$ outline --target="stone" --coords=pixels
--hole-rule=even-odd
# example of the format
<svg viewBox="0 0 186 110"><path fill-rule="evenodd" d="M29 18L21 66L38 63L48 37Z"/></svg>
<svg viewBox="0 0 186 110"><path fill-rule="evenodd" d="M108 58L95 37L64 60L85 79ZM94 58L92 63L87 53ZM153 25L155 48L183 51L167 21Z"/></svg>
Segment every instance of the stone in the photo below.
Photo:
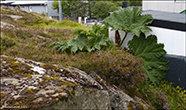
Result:
<svg viewBox="0 0 186 110"><path fill-rule="evenodd" d="M28 109L49 110L79 109L85 110L88 109L94 109L117 110L137 110L139 109L144 110L148 110L149 105L145 103L141 99L137 97L133 98L115 86L108 84L101 77L94 73L88 74L76 68L68 66L56 65L50 65L39 62L34 62L36 61L25 59L8 57L10 56L1 55L0 63L2 63L1 67L1 71L0 75L3 80L1 80L1 109L9 108L15 106L15 107L22 106Z"/></svg>

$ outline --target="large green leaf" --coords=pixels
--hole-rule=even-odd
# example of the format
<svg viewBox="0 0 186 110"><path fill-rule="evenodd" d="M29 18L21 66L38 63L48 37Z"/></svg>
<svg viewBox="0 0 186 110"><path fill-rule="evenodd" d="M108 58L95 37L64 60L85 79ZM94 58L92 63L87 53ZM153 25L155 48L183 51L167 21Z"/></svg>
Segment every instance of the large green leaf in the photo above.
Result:
<svg viewBox="0 0 186 110"><path fill-rule="evenodd" d="M81 34L86 35L87 33L85 30L81 29L75 29L73 33L73 35L77 35Z"/></svg>
<svg viewBox="0 0 186 110"><path fill-rule="evenodd" d="M97 21L92 27L93 28L89 30L86 35L89 36L93 36L91 37L103 35L106 37L108 37L108 27L104 26L101 26L97 25Z"/></svg>
<svg viewBox="0 0 186 110"><path fill-rule="evenodd" d="M109 38L108 37L108 28L105 26L101 27L103 26L98 26L97 23L95 23L92 28L92 29L87 32L87 31L80 29L75 29L73 35L77 34L79 35L75 38L69 41L68 43L64 42L56 42L51 45L55 47L53 48L56 48L59 52L63 52L65 51L70 52L68 51L75 53L78 51L86 51L90 52L92 51L104 49L108 48L108 44L112 43L111 42ZM90 38L88 40L88 37L92 37Z"/></svg>
<svg viewBox="0 0 186 110"><path fill-rule="evenodd" d="M58 50L56 51L63 52L68 48L70 48L68 44L66 42L63 41L59 42L55 42L50 45L54 47L52 48L56 48Z"/></svg>
<svg viewBox="0 0 186 110"><path fill-rule="evenodd" d="M102 34L102 36L94 37L90 40L90 46L92 50L97 50L95 49L100 50L101 50L102 45L103 46L107 46L110 41L108 37L104 37Z"/></svg>
<svg viewBox="0 0 186 110"><path fill-rule="evenodd" d="M147 14L148 15L141 15L142 11L140 8L136 7L133 8L124 9L120 9L120 10L114 12L108 17L103 21L104 24L110 27L112 27L112 30L122 30L126 32L126 33L130 32L136 34L134 35L140 36L140 33L143 32L143 33L147 31L151 31L152 30L148 27L144 25L146 25L152 23L153 19L151 15Z"/></svg>
<svg viewBox="0 0 186 110"><path fill-rule="evenodd" d="M149 35L146 39L146 36L145 35L141 33L140 36L141 37L134 36L132 40L128 42L128 45L132 53L134 53L134 55L140 57L144 59L144 62L143 67L146 72L145 75L147 79L155 85L159 84L159 81L166 77L164 71L169 69L169 67L167 65L168 61L162 58L162 56L166 54L166 51L162 48L164 48L164 45L162 44L157 44L157 37L154 35Z"/></svg>
<svg viewBox="0 0 186 110"><path fill-rule="evenodd" d="M83 49L88 49L86 50L90 51L88 40L87 36L82 34L80 34L80 35L73 39L68 42L68 46L71 46L71 52L72 52L76 53L78 50L83 51Z"/></svg>
<svg viewBox="0 0 186 110"><path fill-rule="evenodd" d="M153 56L158 58L159 57L167 53L166 52L163 48L164 48L164 44L157 44L157 37L155 35L151 35L146 38L145 37L144 33L143 35L142 33L138 39L137 36L133 36L135 37L131 40L133 41L129 41L128 45L131 51L134 52L135 56L137 56L141 57L145 59L151 58ZM131 43L132 42L134 43Z"/></svg>

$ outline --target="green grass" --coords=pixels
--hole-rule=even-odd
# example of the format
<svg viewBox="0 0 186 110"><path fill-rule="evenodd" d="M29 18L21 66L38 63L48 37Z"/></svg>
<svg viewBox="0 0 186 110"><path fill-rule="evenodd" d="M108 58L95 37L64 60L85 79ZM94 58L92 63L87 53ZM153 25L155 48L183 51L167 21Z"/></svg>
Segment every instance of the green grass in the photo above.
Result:
<svg viewBox="0 0 186 110"><path fill-rule="evenodd" d="M35 24L34 26L38 26L47 28L51 28L66 29L72 29L70 30L78 29L82 29L87 31L91 29L91 28L81 24L68 20L64 20L61 22L52 23L48 25L47 25L44 23L39 24Z"/></svg>

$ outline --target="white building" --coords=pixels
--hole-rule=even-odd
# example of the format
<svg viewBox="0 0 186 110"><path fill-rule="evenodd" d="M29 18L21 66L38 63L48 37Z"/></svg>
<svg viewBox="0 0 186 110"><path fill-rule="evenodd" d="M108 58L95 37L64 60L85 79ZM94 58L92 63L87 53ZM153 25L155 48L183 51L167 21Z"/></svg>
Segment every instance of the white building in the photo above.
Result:
<svg viewBox="0 0 186 110"><path fill-rule="evenodd" d="M186 9L186 0L143 0L142 3L142 10L150 10L161 11L170 12L174 12L178 13Z"/></svg>
<svg viewBox="0 0 186 110"><path fill-rule="evenodd" d="M10 3L10 6L19 6L20 8L21 9L28 12L35 12L41 14L43 13L47 15L48 17L55 18L57 19L59 15L57 12L57 10L53 10L52 7L52 2L55 0L38 0L40 1L32 0L28 0L30 1L24 0L13 0L15 1L9 0L5 0L7 1L1 1L1 5L3 3L7 4L5 3Z"/></svg>

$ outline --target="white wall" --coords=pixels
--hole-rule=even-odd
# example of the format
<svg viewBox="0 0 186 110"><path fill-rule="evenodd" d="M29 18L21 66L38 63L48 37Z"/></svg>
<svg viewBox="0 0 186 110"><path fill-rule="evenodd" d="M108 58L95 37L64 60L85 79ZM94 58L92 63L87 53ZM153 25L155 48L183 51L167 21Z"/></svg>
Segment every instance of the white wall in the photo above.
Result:
<svg viewBox="0 0 186 110"><path fill-rule="evenodd" d="M186 1L182 1L168 0L143 0L142 3L142 10L150 10L163 11L170 12L174 12L178 13L186 9Z"/></svg>
<svg viewBox="0 0 186 110"><path fill-rule="evenodd" d="M185 31L181 31L173 30L162 28L157 27L149 26L152 30L151 32L145 33L147 36L151 34L152 34L156 35L158 39L158 43L162 43L164 44L164 48L167 52L167 54L178 55L182 56L186 56L186 33ZM127 45L128 41L132 39L133 38L133 34L130 33L125 40L125 41L122 46L127 47ZM115 42L115 31L111 31L110 32L111 28L109 28L109 38L113 41ZM119 31L121 38L122 36L122 39L125 34L125 32L123 31Z"/></svg>
<svg viewBox="0 0 186 110"><path fill-rule="evenodd" d="M59 16L59 13L58 15L57 10L52 9L53 5L52 7L52 3L55 1L51 0L47 2L48 16Z"/></svg>
<svg viewBox="0 0 186 110"><path fill-rule="evenodd" d="M47 6L32 6L32 12L35 12L41 14L42 12L47 13L47 9L46 11Z"/></svg>
<svg viewBox="0 0 186 110"><path fill-rule="evenodd" d="M21 8L22 10L30 12L31 11L31 12L35 12L41 14L42 12L47 13L47 9L46 11L47 6L20 6L20 10ZM30 9L31 7L31 10Z"/></svg>
<svg viewBox="0 0 186 110"><path fill-rule="evenodd" d="M150 27L152 30L152 32L149 32L145 34L147 35L154 34L156 35L158 39L158 43L164 43L165 47L164 45L164 48L167 52L167 54L171 54L176 55L186 56L186 33L185 31L181 31L168 29L156 27L150 26Z"/></svg>

